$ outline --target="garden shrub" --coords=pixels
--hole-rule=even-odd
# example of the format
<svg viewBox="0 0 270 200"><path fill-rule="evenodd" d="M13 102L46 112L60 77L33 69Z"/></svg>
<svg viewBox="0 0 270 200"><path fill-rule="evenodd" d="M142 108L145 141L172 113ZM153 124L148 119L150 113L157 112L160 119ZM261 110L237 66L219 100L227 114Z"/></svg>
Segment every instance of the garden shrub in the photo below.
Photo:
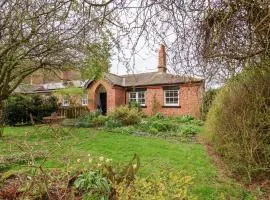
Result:
<svg viewBox="0 0 270 200"><path fill-rule="evenodd" d="M198 126L203 126L204 124L205 123L201 120L198 119L194 119L188 123Z"/></svg>
<svg viewBox="0 0 270 200"><path fill-rule="evenodd" d="M141 110L141 105L136 101L129 101L128 103L128 107L131 108L135 108L139 110Z"/></svg>
<svg viewBox="0 0 270 200"><path fill-rule="evenodd" d="M74 183L75 188L79 190L82 193L86 193L85 197L86 196L96 196L102 199L108 199L111 193L111 185L109 181L100 173L101 172L97 170L95 171L88 171L78 176Z"/></svg>
<svg viewBox="0 0 270 200"><path fill-rule="evenodd" d="M171 136L176 137L174 136L180 137L182 137L178 139L184 140L189 139L187 138L193 139L189 137L192 136L200 132L201 128L200 127L204 123L200 120L195 119L191 120L190 116L184 118L185 123L180 122L178 122L182 120L181 117L166 117L162 115L158 114L157 115L145 118L143 118L139 124L135 124L131 126L125 126L119 127L123 124L118 124L114 125L114 121L112 118L108 120L105 124L106 128L108 128L113 132L118 133L122 133L140 135L148 135L165 136L163 137Z"/></svg>
<svg viewBox="0 0 270 200"><path fill-rule="evenodd" d="M117 195L117 199L124 200L129 199L130 196L133 199L145 199L149 200L164 199L182 199L188 200L197 199L196 197L190 194L190 189L192 185L192 177L186 176L180 172L175 172L170 170L166 170L159 173L155 173L151 174L148 178L138 178L127 187L125 183L121 183L114 186L116 190Z"/></svg>
<svg viewBox="0 0 270 200"><path fill-rule="evenodd" d="M201 118L202 120L206 120L206 117L209 110L216 95L219 89L210 89L204 93L202 101L201 110Z"/></svg>
<svg viewBox="0 0 270 200"><path fill-rule="evenodd" d="M14 95L10 97L9 97L7 101L5 103L5 118L4 116L5 122L9 125L14 125L19 123L24 124L28 123L30 122L29 105L31 105L31 100L29 96L21 95Z"/></svg>
<svg viewBox="0 0 270 200"><path fill-rule="evenodd" d="M249 179L263 177L270 177L270 133L269 129L270 121L270 70L269 63L253 69L247 69L227 83L226 86L219 91L207 116L206 127L205 132L213 143L216 149L222 156L234 172L238 173L238 177L245 177Z"/></svg>
<svg viewBox="0 0 270 200"><path fill-rule="evenodd" d="M149 125L149 128L154 128L158 131L161 132L176 131L177 129L177 125L169 120L160 121L162 120L158 121L155 121L151 122L147 125Z"/></svg>
<svg viewBox="0 0 270 200"><path fill-rule="evenodd" d="M195 126L191 124L186 124L188 125L182 125L180 129L180 132L185 135L194 135L199 133L199 131L198 127Z"/></svg>
<svg viewBox="0 0 270 200"><path fill-rule="evenodd" d="M108 119L108 117L103 115L100 115L92 119L92 123L91 121L92 126L97 127L104 126L106 122Z"/></svg>
<svg viewBox="0 0 270 200"><path fill-rule="evenodd" d="M108 128L115 128L123 126L122 125L121 121L111 118L109 118L105 123L105 127Z"/></svg>
<svg viewBox="0 0 270 200"><path fill-rule="evenodd" d="M10 96L5 103L5 121L8 125L25 124L30 124L31 120L30 117L31 113L34 121L38 123L42 121L42 118L46 116L50 116L51 114L57 110L57 100L56 98L52 96L47 99L40 97L42 96L36 95L32 96L28 95L16 95L18 94Z"/></svg>
<svg viewBox="0 0 270 200"><path fill-rule="evenodd" d="M186 123L191 121L195 118L190 115L182 115L184 116L176 117L177 121L179 121L181 123Z"/></svg>
<svg viewBox="0 0 270 200"><path fill-rule="evenodd" d="M142 117L142 113L138 108L134 107L129 107L128 105L124 105L124 106L117 107L114 111L111 112L109 116L114 119L117 120L118 120L124 125L128 125L137 124L141 121Z"/></svg>
<svg viewBox="0 0 270 200"><path fill-rule="evenodd" d="M96 118L101 115L100 112L89 112L83 115L78 118L77 117L77 121L75 125L77 127L83 127L87 128L88 127L92 127L94 126L93 121Z"/></svg>
<svg viewBox="0 0 270 200"><path fill-rule="evenodd" d="M49 116L54 112L56 112L58 107L57 104L57 98L53 96L51 96L46 99L43 98L39 95L34 95L31 100L30 111L31 113L34 117L36 121L41 122L43 117L48 116Z"/></svg>
<svg viewBox="0 0 270 200"><path fill-rule="evenodd" d="M153 119L165 119L166 117L161 113L157 113L154 115L150 117Z"/></svg>

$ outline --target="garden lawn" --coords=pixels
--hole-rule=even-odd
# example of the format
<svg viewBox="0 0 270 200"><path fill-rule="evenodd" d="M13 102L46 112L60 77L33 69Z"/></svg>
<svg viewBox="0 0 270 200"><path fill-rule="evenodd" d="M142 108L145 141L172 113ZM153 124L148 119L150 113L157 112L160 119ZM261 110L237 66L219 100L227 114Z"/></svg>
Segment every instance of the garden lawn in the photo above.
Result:
<svg viewBox="0 0 270 200"><path fill-rule="evenodd" d="M252 199L251 195L240 185L236 183L232 180L219 174L212 161L201 144L195 142L191 143L184 143L174 140L167 140L159 138L112 133L101 130L82 128L61 128L41 126L42 127L9 127L5 129L4 139L0 141L0 173L10 170L18 171L28 167L27 163L23 162L23 158L30 155L36 158L36 164L40 164L44 162L44 167L51 168L63 168L67 166L80 167L86 165L89 158L88 153L91 157L102 156L113 159L113 162L124 164L131 160L135 153L139 155L141 161L141 165L138 175L146 177L155 171L171 169L183 171L184 175L189 175L193 177L193 183L191 192L200 199ZM11 164L1 163L1 157L13 160ZM41 158L47 156L47 160Z"/></svg>

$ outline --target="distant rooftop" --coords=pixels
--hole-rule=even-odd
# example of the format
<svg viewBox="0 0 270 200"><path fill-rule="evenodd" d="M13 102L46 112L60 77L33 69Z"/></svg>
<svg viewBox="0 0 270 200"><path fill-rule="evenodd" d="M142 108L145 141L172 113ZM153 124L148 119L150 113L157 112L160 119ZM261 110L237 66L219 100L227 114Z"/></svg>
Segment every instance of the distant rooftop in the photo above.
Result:
<svg viewBox="0 0 270 200"><path fill-rule="evenodd" d="M63 89L71 85L75 87L82 87L85 85L86 81L76 80L72 81L62 82L49 83L36 85L24 84L20 85L16 88L14 92L17 93L31 94L32 93L46 93L60 89Z"/></svg>

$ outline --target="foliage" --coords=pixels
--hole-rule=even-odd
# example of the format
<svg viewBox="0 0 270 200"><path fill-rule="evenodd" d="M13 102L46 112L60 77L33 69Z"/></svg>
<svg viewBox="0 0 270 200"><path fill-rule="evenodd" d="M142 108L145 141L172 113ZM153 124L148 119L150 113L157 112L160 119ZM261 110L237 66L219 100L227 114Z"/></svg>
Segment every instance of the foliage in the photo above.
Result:
<svg viewBox="0 0 270 200"><path fill-rule="evenodd" d="M93 125L93 120L99 116L101 114L98 112L90 112L86 113L85 115L83 115L77 119L77 121L75 125L77 127L92 127Z"/></svg>
<svg viewBox="0 0 270 200"><path fill-rule="evenodd" d="M136 101L129 101L128 104L129 108L135 108L140 110L141 109L141 105Z"/></svg>
<svg viewBox="0 0 270 200"><path fill-rule="evenodd" d="M5 122L10 125L23 124L29 124L31 121L30 115L34 116L33 117L33 120L37 122L41 122L43 117L48 116L50 116L53 111L54 113L57 109L57 100L56 98L52 96L47 99L45 99L38 95L31 96L21 95L13 95L6 101L5 108Z"/></svg>
<svg viewBox="0 0 270 200"><path fill-rule="evenodd" d="M194 120L194 117L193 117L189 115L184 115L180 117L177 117L177 120L182 123L186 123L191 121Z"/></svg>
<svg viewBox="0 0 270 200"><path fill-rule="evenodd" d="M118 120L111 118L109 118L105 123L105 128L110 128L108 129L120 127L122 126L122 122Z"/></svg>
<svg viewBox="0 0 270 200"><path fill-rule="evenodd" d="M65 96L82 96L84 93L83 88L81 88L73 86L70 86L68 87L56 90L54 93L55 96L60 96L58 97Z"/></svg>
<svg viewBox="0 0 270 200"><path fill-rule="evenodd" d="M92 126L97 127L104 126L108 119L108 117L103 115L98 115L98 116L92 119Z"/></svg>
<svg viewBox="0 0 270 200"><path fill-rule="evenodd" d="M147 130L152 128L158 131L158 132L162 132L177 131L178 125L173 122L174 121L168 120L147 120L147 122L146 123L142 123L140 124L142 128L140 129L144 130L148 131Z"/></svg>
<svg viewBox="0 0 270 200"><path fill-rule="evenodd" d="M203 98L201 108L201 118L202 120L206 120L206 117L209 110L216 95L217 95L218 89L209 89L209 90L205 92Z"/></svg>
<svg viewBox="0 0 270 200"><path fill-rule="evenodd" d="M116 190L118 197L118 199L123 200L132 197L132 199L145 199L149 200L162 199L187 199L185 200L197 199L192 195L190 193L190 189L192 185L192 177L186 176L181 172L167 171L167 170L160 173L152 174L146 178L136 179L134 183L127 187L123 184L119 184L116 186Z"/></svg>
<svg viewBox="0 0 270 200"><path fill-rule="evenodd" d="M142 114L138 108L134 107L130 107L127 105L123 106L120 106L116 108L109 114L110 117L116 120L118 120L124 125L128 125L137 124L141 121L142 117Z"/></svg>
<svg viewBox="0 0 270 200"><path fill-rule="evenodd" d="M137 173L140 167L140 160L138 155L134 154L132 159L131 159L127 165L123 166L115 166L115 165L112 161L112 159L106 158L102 156L101 156L97 159L94 158L89 155L89 159L90 167L99 169L99 172L111 182L111 183L116 184L121 183L119 182L124 182L128 184L135 180L136 176Z"/></svg>
<svg viewBox="0 0 270 200"><path fill-rule="evenodd" d="M89 161L88 159L88 164L92 169L96 169L95 171L87 170L77 177L74 183L75 188L76 188L83 192L87 192L87 195L94 195L100 197L98 198L107 199L110 197L110 199L116 199L112 197L113 193L113 190L116 190L111 186L118 184L123 183L128 186L135 180L135 176L139 169L140 165L140 161L139 157L135 154L130 162L124 167L117 167L113 164L112 159L106 158L101 156L97 159L88 155Z"/></svg>
<svg viewBox="0 0 270 200"><path fill-rule="evenodd" d="M78 176L74 183L75 188L82 192L92 195L91 194L97 195L104 199L108 199L109 196L111 192L111 186L109 181L98 171L89 171L87 172L82 174Z"/></svg>
<svg viewBox="0 0 270 200"><path fill-rule="evenodd" d="M85 93L84 89L80 87L73 86L71 83L70 85L66 85L65 88L59 89L53 92L53 95L57 97L59 100L63 100L65 98L69 100L70 105L77 106L81 105L81 101L80 100Z"/></svg>
<svg viewBox="0 0 270 200"><path fill-rule="evenodd" d="M165 116L161 113L156 113L155 115L151 116L152 119L156 119L154 118L159 119L165 119Z"/></svg>
<svg viewBox="0 0 270 200"><path fill-rule="evenodd" d="M190 116L174 117L166 117L158 113L156 115L142 119L142 121L138 124L131 125L127 126L121 126L117 124L115 125L117 126L105 127L112 132L126 134L144 135L148 135L161 136L166 138L169 137L169 138L173 137L176 139L183 141L187 141L187 140L191 141L195 140L193 136L201 131L201 127L203 124L203 122Z"/></svg>
<svg viewBox="0 0 270 200"><path fill-rule="evenodd" d="M182 134L187 135L194 135L200 132L199 128L198 127L191 124L186 124L188 125L182 125L180 129Z"/></svg>
<svg viewBox="0 0 270 200"><path fill-rule="evenodd" d="M265 63L260 69L256 68L246 70L231 80L227 84L218 94L207 116L206 128L205 132L211 139L217 151L221 154L223 158L229 165L233 171L237 173L239 177L251 179L261 177L269 177L270 165L270 155L269 151L270 147L269 143L270 137L269 133L270 115L269 102L270 86L270 78L269 63Z"/></svg>
<svg viewBox="0 0 270 200"><path fill-rule="evenodd" d="M96 78L97 79L101 78L104 72L108 72L108 71L110 67L110 56L111 56L110 52L111 46L107 38L103 37L101 41L98 43L92 43L87 46L85 52L86 50L86 58L84 61L84 65L81 70L82 76L84 79L88 79L92 77Z"/></svg>

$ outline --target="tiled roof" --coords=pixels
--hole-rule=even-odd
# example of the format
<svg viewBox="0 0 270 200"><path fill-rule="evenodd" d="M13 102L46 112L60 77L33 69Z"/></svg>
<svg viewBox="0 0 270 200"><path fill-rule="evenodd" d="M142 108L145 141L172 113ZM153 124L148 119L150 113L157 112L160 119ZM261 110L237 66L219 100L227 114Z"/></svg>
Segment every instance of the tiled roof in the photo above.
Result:
<svg viewBox="0 0 270 200"><path fill-rule="evenodd" d="M123 75L119 76L111 73L106 73L104 77L104 78L112 84L121 86L126 87L136 86L157 85L163 85L180 83L201 82L204 80L200 78L199 78L175 75L167 73L159 72L151 72L149 73L144 73L127 75Z"/></svg>

